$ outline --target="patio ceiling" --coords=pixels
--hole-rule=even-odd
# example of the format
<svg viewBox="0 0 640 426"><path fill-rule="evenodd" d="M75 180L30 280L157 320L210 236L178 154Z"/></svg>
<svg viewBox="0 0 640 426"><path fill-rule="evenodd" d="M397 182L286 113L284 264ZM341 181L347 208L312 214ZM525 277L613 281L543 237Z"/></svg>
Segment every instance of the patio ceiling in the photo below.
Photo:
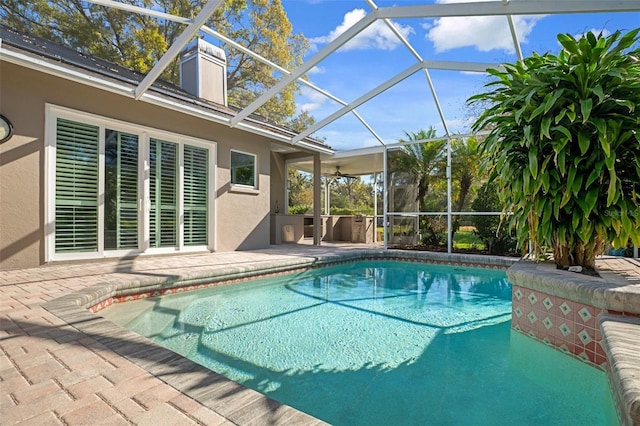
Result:
<svg viewBox="0 0 640 426"><path fill-rule="evenodd" d="M196 17L191 19L110 0L86 0L88 2L179 23L186 24L185 29L145 78L134 90L134 97L139 100L153 83L187 43L200 32L212 37L231 48L237 49L281 73L283 78L229 120L229 127L235 127L288 85L297 82L343 106L325 117L317 117L317 122L302 133L292 136L287 143L294 145L349 113L378 141L381 147L386 144L376 131L376 125L367 122L356 109L406 79L418 73L423 74L447 138L452 136L439 100L438 91L431 78L430 70L448 70L482 72L489 68L500 68L501 64L493 63L425 60L390 21L406 18L427 18L493 16L505 16L508 22L516 57L523 58L513 17L520 15L539 15L629 12L640 11L640 0L590 0L574 1L540 0L532 1L526 0L449 3L386 7L380 8L371 0L365 0L371 11L294 70L286 70L203 24L222 3L222 0L210 0ZM377 21L383 21L414 58L416 62L352 101L345 101L305 79L304 75ZM357 150L350 153L337 153L333 156L323 156L323 174L329 174L335 171L335 166L340 164L342 172L350 174L364 174L365 170L382 170L382 150ZM300 162L301 167L305 168L305 162Z"/></svg>

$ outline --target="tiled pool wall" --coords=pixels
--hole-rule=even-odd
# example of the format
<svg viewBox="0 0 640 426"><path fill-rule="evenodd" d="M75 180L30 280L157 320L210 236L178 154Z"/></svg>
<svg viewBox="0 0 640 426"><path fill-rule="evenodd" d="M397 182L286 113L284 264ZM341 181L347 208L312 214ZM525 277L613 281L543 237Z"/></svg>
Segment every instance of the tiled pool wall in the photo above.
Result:
<svg viewBox="0 0 640 426"><path fill-rule="evenodd" d="M601 369L606 369L607 357L598 320L600 314L610 314L640 318L639 314L630 309L634 304L625 299L624 293L618 292L614 283L610 283L605 280L588 277L580 277L575 274L567 276L548 268L533 267L532 262L523 262L511 268L509 276L512 286L512 328L517 331L542 342L578 359ZM533 280L523 279L522 271L527 269L533 273ZM521 274L513 274L512 269L520 269Z"/></svg>
<svg viewBox="0 0 640 426"><path fill-rule="evenodd" d="M406 252L396 253L389 251L385 254L373 253L337 257L311 263L305 266L297 267L284 266L268 273L257 271L248 272L228 279L225 275L212 276L208 282L182 285L178 282L173 286L166 288L159 287L144 291L140 291L136 289L124 290L111 295L88 307L91 312L97 313L113 304L153 297L161 296L214 287L236 284L256 279L273 277L303 272L313 268L331 266L358 261L398 261L455 266L477 267L481 268L506 270L515 260L511 258L483 259L472 256L460 255L426 254Z"/></svg>
<svg viewBox="0 0 640 426"><path fill-rule="evenodd" d="M620 422L626 426L640 426L640 289L635 278L630 281L621 276L607 273L598 278L556 270L554 265L522 261L509 268L507 274L512 285L512 328L517 331L559 350L566 354L605 371L617 406Z"/></svg>
<svg viewBox="0 0 640 426"><path fill-rule="evenodd" d="M597 320L597 316L607 311L593 306L577 302L550 294L513 285L512 290L512 328L517 331L542 342L578 359L603 369L607 361L606 354L602 345L602 338Z"/></svg>

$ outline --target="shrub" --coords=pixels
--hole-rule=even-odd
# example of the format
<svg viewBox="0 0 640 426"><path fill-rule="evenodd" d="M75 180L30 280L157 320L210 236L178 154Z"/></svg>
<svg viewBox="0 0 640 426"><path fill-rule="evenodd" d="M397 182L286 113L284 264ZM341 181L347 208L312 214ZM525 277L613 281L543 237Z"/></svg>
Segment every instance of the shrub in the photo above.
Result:
<svg viewBox="0 0 640 426"><path fill-rule="evenodd" d="M501 220L499 216L473 216L472 219L475 229L474 233L480 238L485 245L487 250L491 254L513 254L517 253L517 241L510 232L506 224L501 224ZM501 206L497 191L497 185L494 183L485 183L479 190L475 199L472 204L472 210L479 212L493 212L501 210Z"/></svg>
<svg viewBox="0 0 640 426"><path fill-rule="evenodd" d="M567 34L561 34L557 37L563 48L557 56L550 54L534 55L514 64L505 64L505 71L489 70L498 79L486 85L492 90L470 97L469 103L486 102L490 105L473 125L475 131L486 129L490 132L481 146L482 153L488 157L487 166L492 174L504 212L511 213L510 225L515 229L519 244L524 247L530 240L538 251L539 247L552 247L555 262L560 266L580 265L593 270L596 255L602 253L605 241L611 241L615 247L624 247L630 237L636 245L640 245L640 117L637 110L640 100L640 50L637 46L640 28L623 35L618 31L609 36L596 36L590 32L578 40Z"/></svg>

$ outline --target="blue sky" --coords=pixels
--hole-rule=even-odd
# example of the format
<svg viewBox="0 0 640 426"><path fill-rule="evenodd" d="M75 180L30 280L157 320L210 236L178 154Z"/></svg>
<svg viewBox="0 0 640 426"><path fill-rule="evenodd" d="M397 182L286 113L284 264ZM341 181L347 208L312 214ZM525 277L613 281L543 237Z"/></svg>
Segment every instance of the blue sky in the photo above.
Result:
<svg viewBox="0 0 640 426"><path fill-rule="evenodd" d="M415 57L393 34L382 21L378 21L345 46L318 64L308 76L313 83L346 102L350 102L394 76L416 62ZM516 57L506 17L472 17L468 18L422 19L405 19L392 21L424 60L472 61L494 63L514 62ZM358 113L386 143L393 143L404 136L404 131L414 132L433 125L441 136L444 131L424 72L419 72L356 109ZM514 18L523 54L558 52L557 33L566 33L578 36L588 31L611 33L617 30L626 31L640 26L640 12L625 13L522 16ZM302 32L311 42L310 57L341 33L372 10L366 0L281 0L296 33ZM490 80L486 74L452 71L430 70L430 75L450 131L454 133L467 133L475 113L464 104L468 97L483 90L483 85ZM329 145L338 150L351 149L379 145L378 140L350 113L318 131L315 135L324 137ZM305 87L298 99L298 108L307 110L319 121L343 106ZM397 0L375 2L378 7L432 3L429 1Z"/></svg>

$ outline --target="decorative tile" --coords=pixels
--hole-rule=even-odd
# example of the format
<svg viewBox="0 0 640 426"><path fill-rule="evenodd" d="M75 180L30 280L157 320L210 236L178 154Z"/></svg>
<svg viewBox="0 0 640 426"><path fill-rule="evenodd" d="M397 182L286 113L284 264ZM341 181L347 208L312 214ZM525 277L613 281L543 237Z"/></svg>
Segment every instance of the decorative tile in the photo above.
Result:
<svg viewBox="0 0 640 426"><path fill-rule="evenodd" d="M567 345L565 344L561 344L559 348L562 352L566 354L570 354L570 351Z"/></svg>
<svg viewBox="0 0 640 426"><path fill-rule="evenodd" d="M553 307L553 302L549 299L551 298L547 297L542 302L546 309L549 310Z"/></svg>
<svg viewBox="0 0 640 426"><path fill-rule="evenodd" d="M532 292L528 297L529 302L533 305L538 301L538 299L535 293Z"/></svg>
<svg viewBox="0 0 640 426"><path fill-rule="evenodd" d="M592 338L589 334L586 329L584 329L578 333L578 336L583 344L586 345L594 340Z"/></svg>
<svg viewBox="0 0 640 426"><path fill-rule="evenodd" d="M568 302L563 302L560 306L560 308L562 312L565 316L569 314L571 312L571 308L570 307L567 303Z"/></svg>
<svg viewBox="0 0 640 426"><path fill-rule="evenodd" d="M591 313L587 307L586 306L581 308L578 312L584 323L588 321L593 317Z"/></svg>
<svg viewBox="0 0 640 426"><path fill-rule="evenodd" d="M552 346L552 343L550 339L548 338L550 337L544 337L542 341L544 341L542 342L549 346Z"/></svg>
<svg viewBox="0 0 640 426"><path fill-rule="evenodd" d="M527 316L529 320L532 324L536 322L537 321L537 317L535 313L532 310Z"/></svg>
<svg viewBox="0 0 640 426"><path fill-rule="evenodd" d="M518 305L514 310L514 312L517 318L520 318L523 314L522 310Z"/></svg>
<svg viewBox="0 0 640 426"><path fill-rule="evenodd" d="M543 323L546 329L548 330L552 328L553 327L553 323L551 319L549 317L545 317L543 321Z"/></svg>
<svg viewBox="0 0 640 426"><path fill-rule="evenodd" d="M566 337L570 334L571 334L571 329L566 323L562 323L559 328L563 336Z"/></svg>
<svg viewBox="0 0 640 426"><path fill-rule="evenodd" d="M517 288L514 294L517 300L521 300L523 296L523 294L520 289L521 288Z"/></svg>

